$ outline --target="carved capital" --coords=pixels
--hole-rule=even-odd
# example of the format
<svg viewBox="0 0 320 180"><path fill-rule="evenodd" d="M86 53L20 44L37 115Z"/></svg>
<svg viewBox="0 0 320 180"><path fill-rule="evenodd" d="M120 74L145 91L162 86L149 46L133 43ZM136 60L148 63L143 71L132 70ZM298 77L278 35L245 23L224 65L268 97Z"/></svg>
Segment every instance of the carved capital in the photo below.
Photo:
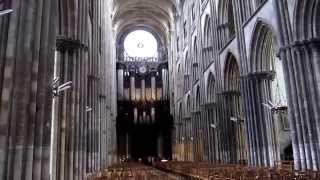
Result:
<svg viewBox="0 0 320 180"><path fill-rule="evenodd" d="M56 40L56 46L57 50L62 51L73 51L79 49L83 49L87 50L88 48L87 46L83 44L78 40L76 40L62 36L58 36Z"/></svg>

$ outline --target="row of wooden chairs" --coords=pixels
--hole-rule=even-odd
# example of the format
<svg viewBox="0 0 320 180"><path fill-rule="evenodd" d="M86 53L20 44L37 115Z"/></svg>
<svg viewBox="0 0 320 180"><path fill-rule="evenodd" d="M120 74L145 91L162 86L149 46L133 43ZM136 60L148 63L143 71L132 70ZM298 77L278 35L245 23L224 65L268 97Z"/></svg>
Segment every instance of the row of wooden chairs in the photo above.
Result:
<svg viewBox="0 0 320 180"><path fill-rule="evenodd" d="M92 174L88 174L87 177L88 180L178 180L175 177L167 173L163 172L151 167L145 166L141 164L135 163L126 163L124 164L119 164L112 166L107 169L97 173Z"/></svg>
<svg viewBox="0 0 320 180"><path fill-rule="evenodd" d="M203 162L169 162L165 163L160 163L156 164L157 168L168 171L176 173L183 174L192 178L208 180L320 180L320 172L312 171L295 171L292 162L277 162L276 166L272 168L268 167L252 167L243 165L231 164L225 164L215 165Z"/></svg>

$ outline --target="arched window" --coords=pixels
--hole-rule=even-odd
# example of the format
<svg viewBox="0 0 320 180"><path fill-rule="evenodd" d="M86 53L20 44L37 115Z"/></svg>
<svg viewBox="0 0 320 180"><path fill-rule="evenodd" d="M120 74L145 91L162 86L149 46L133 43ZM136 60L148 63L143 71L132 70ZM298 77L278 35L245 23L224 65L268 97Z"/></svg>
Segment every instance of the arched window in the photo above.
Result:
<svg viewBox="0 0 320 180"><path fill-rule="evenodd" d="M187 22L185 21L183 25L183 31L184 39L188 38L187 37Z"/></svg>
<svg viewBox="0 0 320 180"><path fill-rule="evenodd" d="M180 43L180 38L178 36L176 43L177 48L177 52L181 51L180 50L180 46L179 41Z"/></svg>
<svg viewBox="0 0 320 180"><path fill-rule="evenodd" d="M179 64L177 70L177 77L178 83L181 79L181 64Z"/></svg>
<svg viewBox="0 0 320 180"><path fill-rule="evenodd" d="M282 126L275 124L283 121L287 121L287 104L285 86L284 76L282 67L282 63L275 54L277 47L277 42L272 29L269 25L259 20L255 26L254 32L251 43L250 62L251 76L250 83L254 84L254 100L256 104L253 108L255 107L254 116L247 118L253 118L249 121L253 122L258 120L264 123L258 126L264 134L263 136L268 137L269 143L264 145L264 149L271 149L268 153L264 154L265 158L261 161L259 165L267 165L274 164L274 162L280 160L280 149L276 142L278 142L278 131L274 131L275 128Z"/></svg>
<svg viewBox="0 0 320 180"><path fill-rule="evenodd" d="M123 47L124 45L124 50L123 54L125 62L126 61L157 61L158 59L158 43L155 37L150 32L142 30L137 30L132 32L131 32L125 37Z"/></svg>
<svg viewBox="0 0 320 180"><path fill-rule="evenodd" d="M203 69L207 68L207 67L210 63L212 59L213 55L212 38L212 28L211 19L208 14L205 19L204 31L203 35L204 39L203 56Z"/></svg>
<svg viewBox="0 0 320 180"><path fill-rule="evenodd" d="M210 19L209 15L206 16L205 25L205 33L204 31L205 37L205 47L209 47L212 46L212 28L211 17Z"/></svg>
<svg viewBox="0 0 320 180"><path fill-rule="evenodd" d="M194 2L191 6L191 11L192 19L194 22L196 15L196 11Z"/></svg>
<svg viewBox="0 0 320 180"><path fill-rule="evenodd" d="M209 154L208 156L210 161L213 162L219 159L217 151L218 150L217 146L216 146L218 142L217 139L217 130L216 132L218 116L216 102L215 80L214 74L210 72L208 77L207 84L206 101L207 99L205 106L205 122L208 133L207 135L208 135L207 139L209 139L208 144L208 145L212 150Z"/></svg>
<svg viewBox="0 0 320 180"><path fill-rule="evenodd" d="M283 105L287 106L287 100L285 86L283 67L281 60L276 56L277 43L274 35L271 29L264 23L258 22L256 26L255 33L253 38L254 38L251 49L255 49L252 51L251 58L252 61L251 66L252 71L257 73L262 72L266 72L270 74L270 78L271 94L270 100L279 105Z"/></svg>
<svg viewBox="0 0 320 180"><path fill-rule="evenodd" d="M178 112L178 117L179 115L178 120L180 124L182 121L183 114L182 107L181 103L179 103L178 107L179 105Z"/></svg>
<svg viewBox="0 0 320 180"><path fill-rule="evenodd" d="M224 79L225 86L225 90L228 91L240 91L240 74L239 67L235 58L232 54L229 54L227 58L227 61L225 69L225 81Z"/></svg>
<svg viewBox="0 0 320 180"><path fill-rule="evenodd" d="M190 117L191 115L190 111L191 113L191 108L190 95L187 96L186 105L186 113L187 117Z"/></svg>
<svg viewBox="0 0 320 180"><path fill-rule="evenodd" d="M231 0L229 0L228 9L227 8L228 14L228 25L229 33L229 37L233 37L235 34L235 19L233 9L233 1Z"/></svg>
<svg viewBox="0 0 320 180"><path fill-rule="evenodd" d="M197 42L197 38L196 36L193 42L193 62L192 69L193 81L197 80L198 76L198 47Z"/></svg>
<svg viewBox="0 0 320 180"><path fill-rule="evenodd" d="M188 51L185 56L184 67L185 72L184 75L184 90L185 92L188 91L189 87L190 89L190 82L189 84L190 77L189 79L190 73L189 74L190 69L189 71L190 67L190 63L189 54Z"/></svg>
<svg viewBox="0 0 320 180"><path fill-rule="evenodd" d="M208 103L214 103L215 101L215 78L213 74L211 73L210 73L208 78L207 85L207 99Z"/></svg>
<svg viewBox="0 0 320 180"><path fill-rule="evenodd" d="M231 130L230 137L237 142L232 145L237 151L232 153L235 158L233 161L237 163L247 162L247 152L245 144L245 131L244 124L243 111L242 107L243 101L241 96L240 85L240 70L236 59L230 52L227 57L226 64L224 72L224 78L225 76L224 82L225 84L224 99L226 106L226 112L227 112L225 121L231 122L228 128Z"/></svg>
<svg viewBox="0 0 320 180"><path fill-rule="evenodd" d="M198 86L196 90L195 99L195 111L200 111L201 98L200 93L200 87Z"/></svg>
<svg viewBox="0 0 320 180"><path fill-rule="evenodd" d="M177 91L178 91L177 93L178 97L181 97L183 93L182 80L183 73L182 72L181 64L179 64L177 70L177 76L176 74L177 78L176 76L177 82Z"/></svg>
<svg viewBox="0 0 320 180"><path fill-rule="evenodd" d="M184 65L185 74L189 74L190 63L189 54L190 53L186 52L185 57L185 65L184 63L185 67Z"/></svg>
<svg viewBox="0 0 320 180"><path fill-rule="evenodd" d="M234 9L233 0L222 0L224 1L219 1L219 9L218 24L219 22L218 28L219 40L218 38L219 47L220 49L224 47L230 40L234 38L236 30L235 16Z"/></svg>
<svg viewBox="0 0 320 180"><path fill-rule="evenodd" d="M180 102L178 105L178 110L177 125L177 139L179 143L182 143L183 139L182 136L183 138L183 130L182 123L183 115L182 106ZM180 156L179 158L181 158Z"/></svg>

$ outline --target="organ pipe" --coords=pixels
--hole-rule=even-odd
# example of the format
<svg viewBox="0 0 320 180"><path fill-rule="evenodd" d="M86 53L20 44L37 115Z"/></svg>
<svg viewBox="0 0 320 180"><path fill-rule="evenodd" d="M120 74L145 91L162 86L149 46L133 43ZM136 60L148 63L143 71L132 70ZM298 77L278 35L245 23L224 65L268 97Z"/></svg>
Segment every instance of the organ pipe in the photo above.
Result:
<svg viewBox="0 0 320 180"><path fill-rule="evenodd" d="M147 123L146 118L147 114L146 116L146 111L144 111L143 114L143 123L146 124Z"/></svg>
<svg viewBox="0 0 320 180"><path fill-rule="evenodd" d="M138 124L138 109L136 108L134 108L134 124Z"/></svg>
<svg viewBox="0 0 320 180"><path fill-rule="evenodd" d="M146 101L146 92L145 79L142 79L141 82L141 99L143 102Z"/></svg>
<svg viewBox="0 0 320 180"><path fill-rule="evenodd" d="M134 96L136 95L135 92L136 94L135 85L135 77L132 75L131 74L130 81L130 87L131 101L135 101L136 97Z"/></svg>
<svg viewBox="0 0 320 180"><path fill-rule="evenodd" d="M151 78L151 97L153 98L151 98L154 102L156 99L156 77L153 75Z"/></svg>
<svg viewBox="0 0 320 180"><path fill-rule="evenodd" d="M155 123L155 109L153 106L151 109L151 119L152 123Z"/></svg>
<svg viewBox="0 0 320 180"><path fill-rule="evenodd" d="M162 94L162 98L165 99L166 86L165 79L166 79L165 75L166 77L165 73L165 69L162 69L162 79L163 87Z"/></svg>

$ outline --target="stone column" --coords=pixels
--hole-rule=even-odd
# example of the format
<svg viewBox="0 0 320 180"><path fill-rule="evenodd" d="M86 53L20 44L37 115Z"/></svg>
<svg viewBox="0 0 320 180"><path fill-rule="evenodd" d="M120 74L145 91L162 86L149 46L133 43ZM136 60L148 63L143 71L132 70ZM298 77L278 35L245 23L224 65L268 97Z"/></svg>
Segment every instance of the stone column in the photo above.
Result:
<svg viewBox="0 0 320 180"><path fill-rule="evenodd" d="M264 106L263 107L263 103L266 103L271 100L270 91L271 93L271 80L273 77L272 73L266 73L262 72L248 75L245 79L242 79L242 84L244 96L246 108L246 134L247 132L249 164L257 166L275 166L275 161L279 161L279 153L276 142L278 137L275 128L275 124L273 116L271 110Z"/></svg>
<svg viewBox="0 0 320 180"><path fill-rule="evenodd" d="M51 124L52 91L48 86L53 77L53 70L55 39L56 29L51 27L55 27L57 22L57 2L49 0L44 2L14 0L12 1L5 1L5 7L11 8L14 12L9 15L1 16L0 43L0 80L0 142L0 179L50 179L50 174L49 170L50 148Z"/></svg>
<svg viewBox="0 0 320 180"><path fill-rule="evenodd" d="M142 79L141 82L141 99L144 103L146 100L146 90L145 79Z"/></svg>
<svg viewBox="0 0 320 180"><path fill-rule="evenodd" d="M222 130L222 141L224 145L223 146L224 156L223 160L228 163L236 163L235 154L235 150L236 150L234 142L236 142L235 128L234 125L230 119L231 116L232 118L232 96L233 96L232 92L226 91L224 92L223 93L223 112L222 116L223 126L221 130Z"/></svg>
<svg viewBox="0 0 320 180"><path fill-rule="evenodd" d="M162 92L162 99L165 100L169 100L169 83L168 70L164 68L162 70L162 85L163 83Z"/></svg>
<svg viewBox="0 0 320 180"><path fill-rule="evenodd" d="M289 117L290 121L294 155L295 165L295 169L310 170L319 170L320 166L319 162L320 160L319 129L319 114L320 110L319 83L320 72L319 71L319 44L318 40L307 40L303 42L297 42L292 45L292 48L282 49L280 55L284 62L284 68L285 76L290 80L286 81L289 104Z"/></svg>
<svg viewBox="0 0 320 180"><path fill-rule="evenodd" d="M289 22L287 3L284 1L276 1L275 5L279 26L281 30L280 46L279 55L283 63L287 95L288 95L288 111L292 141L295 169L300 170L320 170L320 152L319 133L320 135L319 114L320 110L319 83L320 72L319 67L319 52L320 46L319 39L319 35L310 31L309 27L315 27L315 21L311 21L312 13L308 14L309 12L302 12L298 17L308 17L308 19L304 18L304 22L301 22L292 27ZM308 26L305 26L305 21L308 22ZM318 27L313 30L319 29Z"/></svg>

